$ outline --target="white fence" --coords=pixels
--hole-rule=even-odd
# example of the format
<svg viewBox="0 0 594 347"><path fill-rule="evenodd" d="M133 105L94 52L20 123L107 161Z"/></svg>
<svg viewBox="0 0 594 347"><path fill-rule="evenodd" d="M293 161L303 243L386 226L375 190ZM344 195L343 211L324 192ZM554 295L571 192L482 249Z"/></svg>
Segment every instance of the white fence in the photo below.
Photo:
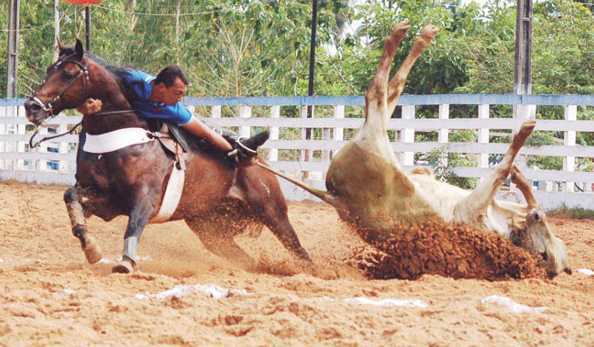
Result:
<svg viewBox="0 0 594 347"><path fill-rule="evenodd" d="M565 119L551 120L537 120L536 133L555 135L548 138L558 139L559 144L523 147L520 163L526 176L534 183L539 200L544 208L550 209L562 206L594 209L594 172L590 172L594 155L594 146L583 146L576 143L576 135L594 137L594 96L564 95L560 96L474 95L404 95L397 110L401 117L390 120L390 133L394 140L393 149L397 152L404 167L409 169L416 165L428 165L427 159L423 155L435 150L442 158L441 164L448 163L446 153L462 156L465 166L455 167L447 166L450 173L462 178L480 178L489 172L500 154L504 153L511 138L511 133L523 120L511 118L512 106L535 110L536 114L553 113L562 114ZM283 97L195 98L189 97L184 101L211 127L229 128L247 137L262 128L271 129L271 138L263 147L265 156L273 167L300 178L319 188L324 188L324 176L333 154L352 136L363 123L363 97ZM0 180L12 179L28 182L70 184L74 183L75 157L78 135L68 135L43 144L38 149L30 150L27 144L33 128L25 119L21 100L0 100ZM48 127L42 129L40 136L64 132L80 121L80 117L61 115L47 122ZM527 166L537 155L558 162L559 170L542 170L535 166ZM300 189L283 181L283 190L290 200L299 200L312 197ZM307 105L313 105L313 117L307 118ZM450 140L464 138L461 132L466 132L466 142Z"/></svg>

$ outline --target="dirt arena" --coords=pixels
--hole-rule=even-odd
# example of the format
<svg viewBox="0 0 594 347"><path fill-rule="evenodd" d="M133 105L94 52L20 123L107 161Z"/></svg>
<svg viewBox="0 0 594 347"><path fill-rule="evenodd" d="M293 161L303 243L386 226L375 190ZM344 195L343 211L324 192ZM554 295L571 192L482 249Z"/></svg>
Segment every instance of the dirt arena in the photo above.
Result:
<svg viewBox="0 0 594 347"><path fill-rule="evenodd" d="M318 203L292 203L289 208L289 216L303 244L318 265L334 275L334 279L322 279L304 274L292 274L288 253L266 228L258 238L240 237L239 244L269 269L264 273L249 273L233 267L223 260L209 253L183 222L148 226L141 241L139 271L132 275L110 274L111 263L121 255L125 217L106 223L93 216L89 221L89 229L103 250L105 262L92 266L87 264L78 242L71 234L67 214L62 199L63 188L0 182L0 346L92 345L113 346L180 345L189 346L222 345L234 346L313 345L367 346L372 345L484 345L488 346L517 345L594 346L594 278L586 269L594 269L594 221L549 218L559 237L566 242L574 270L574 275L563 274L554 279L533 279L501 281L462 280L426 275L417 280L366 280L356 269L345 264L363 244L348 227L341 223L333 209Z"/></svg>

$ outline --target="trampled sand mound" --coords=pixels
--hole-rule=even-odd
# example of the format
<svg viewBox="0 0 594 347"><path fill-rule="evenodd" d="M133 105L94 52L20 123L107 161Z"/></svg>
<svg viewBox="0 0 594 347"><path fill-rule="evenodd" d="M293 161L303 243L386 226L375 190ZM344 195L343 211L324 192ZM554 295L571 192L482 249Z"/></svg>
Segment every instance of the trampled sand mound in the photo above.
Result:
<svg viewBox="0 0 594 347"><path fill-rule="evenodd" d="M428 222L415 226L398 228L386 236L376 232L360 228L356 229L358 234L375 248L367 247L359 248L354 251L353 261L357 267L363 271L367 277L375 279L416 279L424 274L434 274L458 278L472 278L494 280L513 278L518 279L545 276L545 271L538 256L534 256L527 251L515 246L508 240L502 238L494 233L474 229L462 224L447 224L435 222Z"/></svg>

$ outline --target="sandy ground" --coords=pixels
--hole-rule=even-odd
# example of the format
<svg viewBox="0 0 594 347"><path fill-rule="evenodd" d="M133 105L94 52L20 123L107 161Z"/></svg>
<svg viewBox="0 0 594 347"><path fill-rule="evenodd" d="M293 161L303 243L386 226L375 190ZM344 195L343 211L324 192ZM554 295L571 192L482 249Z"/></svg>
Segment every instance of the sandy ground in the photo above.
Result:
<svg viewBox="0 0 594 347"><path fill-rule="evenodd" d="M87 264L78 242L71 234L66 210L62 202L63 187L47 187L0 182L0 345L5 346L66 346L99 345L112 346L183 345L187 346L226 345L230 346L311 345L367 346L372 345L471 345L502 346L519 345L594 346L594 277L575 271L572 276L563 274L554 279L532 279L491 282L483 280L462 280L426 275L415 281L399 280L367 280L346 263L354 249L363 245L328 206L315 203L294 203L289 206L290 218L304 246L320 266L335 274L335 279L322 279L304 274L290 274L289 255L266 228L258 238L240 237L238 242L254 257L271 266L268 273L248 273L209 253L183 222L148 226L141 242L139 271L132 275L111 274L109 261L117 260L121 254L125 217L106 223L94 217L89 220L90 230L103 250L107 262L91 266ZM566 241L574 269L594 269L594 221L550 218L559 236ZM517 306L505 305L505 298ZM526 311L515 314L514 308Z"/></svg>

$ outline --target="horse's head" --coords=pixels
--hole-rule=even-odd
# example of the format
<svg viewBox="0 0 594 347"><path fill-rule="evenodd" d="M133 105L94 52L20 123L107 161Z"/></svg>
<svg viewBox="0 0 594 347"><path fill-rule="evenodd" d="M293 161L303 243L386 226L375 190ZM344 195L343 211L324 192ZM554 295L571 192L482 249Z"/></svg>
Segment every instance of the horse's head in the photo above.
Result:
<svg viewBox="0 0 594 347"><path fill-rule="evenodd" d="M59 57L57 61L48 67L43 84L26 101L24 105L26 110L26 114L29 121L37 125L41 124L48 117L56 115L63 110L73 108L79 105L87 98L88 90L88 85L90 81L87 58L85 58L82 43L78 39L73 47L64 47L59 43Z"/></svg>
<svg viewBox="0 0 594 347"><path fill-rule="evenodd" d="M541 255L546 263L546 270L549 276L553 277L562 272L571 273L571 269L568 263L566 247L563 241L555 236L550 226L546 220L546 215L541 211L537 209L532 209L528 214L526 218L526 225L524 229L517 231L512 234L512 239L515 244L530 251Z"/></svg>

